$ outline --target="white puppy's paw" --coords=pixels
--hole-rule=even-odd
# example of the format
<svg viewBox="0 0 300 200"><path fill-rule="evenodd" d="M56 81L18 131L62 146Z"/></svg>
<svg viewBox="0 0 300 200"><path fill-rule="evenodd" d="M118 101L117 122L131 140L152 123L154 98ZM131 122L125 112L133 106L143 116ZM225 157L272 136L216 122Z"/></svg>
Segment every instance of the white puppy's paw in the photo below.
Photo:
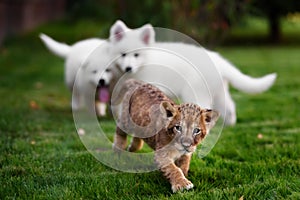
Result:
<svg viewBox="0 0 300 200"><path fill-rule="evenodd" d="M237 116L236 118L236 113L234 112L227 112L225 118L225 125L230 126L230 125L234 125L236 124Z"/></svg>

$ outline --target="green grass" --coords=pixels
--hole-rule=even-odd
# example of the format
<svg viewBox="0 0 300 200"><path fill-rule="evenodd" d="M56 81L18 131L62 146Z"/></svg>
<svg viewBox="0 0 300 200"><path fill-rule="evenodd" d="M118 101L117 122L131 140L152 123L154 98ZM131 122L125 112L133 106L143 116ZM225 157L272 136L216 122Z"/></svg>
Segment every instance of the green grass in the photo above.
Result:
<svg viewBox="0 0 300 200"><path fill-rule="evenodd" d="M56 30L62 34L66 41L74 41L83 37L78 29L83 23L74 24L56 23L43 27L23 37L10 39L0 51L0 177L0 199L158 199L238 199L242 197L246 199L300 199L300 127L299 123L300 115L300 81L299 77L300 69L300 46L223 47L218 49L223 55L234 63L244 72L253 76L260 76L274 71L278 73L278 78L272 89L260 95L247 95L232 89L232 95L237 105L238 121L236 126L225 128L215 148L203 160L193 156L189 177L196 187L192 191L176 194L172 194L168 183L158 171L147 173L126 173L114 170L98 162L85 148L77 135L71 110L69 105L70 95L63 82L63 61L50 54L41 43L37 37L37 32L42 31L52 35ZM105 130L111 139L114 131L114 122L108 118L103 122ZM100 30L90 23L86 37L98 35ZM35 101L39 108L33 108L29 105L31 101ZM264 138L258 139L257 134L262 134ZM68 36L76 35L67 40Z"/></svg>

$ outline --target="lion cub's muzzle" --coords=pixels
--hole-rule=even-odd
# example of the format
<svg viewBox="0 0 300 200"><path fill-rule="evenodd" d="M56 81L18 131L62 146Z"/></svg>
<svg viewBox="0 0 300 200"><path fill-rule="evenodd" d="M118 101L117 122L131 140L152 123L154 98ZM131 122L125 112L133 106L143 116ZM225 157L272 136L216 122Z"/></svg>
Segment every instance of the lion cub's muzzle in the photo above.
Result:
<svg viewBox="0 0 300 200"><path fill-rule="evenodd" d="M182 138L180 142L181 142L181 144L183 147L185 151L189 152L193 152L195 150L194 145L194 141L193 139L188 137L183 137L185 138Z"/></svg>

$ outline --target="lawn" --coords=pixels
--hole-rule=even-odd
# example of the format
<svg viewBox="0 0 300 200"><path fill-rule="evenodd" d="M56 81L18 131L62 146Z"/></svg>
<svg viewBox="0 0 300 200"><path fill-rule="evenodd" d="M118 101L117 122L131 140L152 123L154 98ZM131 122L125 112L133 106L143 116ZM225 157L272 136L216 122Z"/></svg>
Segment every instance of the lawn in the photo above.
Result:
<svg viewBox="0 0 300 200"><path fill-rule="evenodd" d="M278 72L278 78L274 86L267 92L257 95L244 94L233 89L232 95L237 105L238 121L236 126L224 128L220 138L212 151L203 160L194 155L191 164L189 178L195 185L194 189L185 193L172 194L168 183L158 171L147 173L126 173L114 170L97 161L85 148L77 135L69 103L70 95L63 82L63 61L49 53L38 39L38 32L42 31L63 40L70 42L93 35L102 35L95 23L84 25L87 31L86 35L82 35L79 30L83 23L71 24L58 22L44 26L33 32L24 36L8 40L0 51L0 93L1 97L0 112L0 199L189 199L266 199L300 199L300 106L300 78L300 45L261 46L234 46L217 48L219 52L234 63L244 72L253 76L260 76L272 72ZM105 129L111 137L114 131L114 120L104 118Z"/></svg>

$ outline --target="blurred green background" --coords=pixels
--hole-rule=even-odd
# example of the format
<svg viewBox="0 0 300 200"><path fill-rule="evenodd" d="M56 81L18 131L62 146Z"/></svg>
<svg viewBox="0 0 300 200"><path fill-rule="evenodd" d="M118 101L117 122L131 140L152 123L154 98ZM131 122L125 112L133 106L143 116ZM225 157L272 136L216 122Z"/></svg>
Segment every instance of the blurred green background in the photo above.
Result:
<svg viewBox="0 0 300 200"><path fill-rule="evenodd" d="M153 26L174 29L192 37L205 46L213 48L219 45L226 44L243 43L241 44L252 43L261 44L261 42L266 43L281 43L285 42L292 43L299 42L299 29L300 13L300 1L294 0L288 0L284 1L278 0L271 1L267 0L184 0L180 1L174 0L166 0L162 1L154 0L145 0L143 1L131 0L35 0L2 0L0 4L0 43L7 37L30 31L40 25L52 20L59 20L71 24L80 21L84 24L88 24L93 23L98 24L98 34L102 37L107 37L110 26L118 19L125 21L128 26L133 28L138 27L146 23L151 23ZM82 37L88 37L90 33L87 30L82 32ZM235 30L237 26L239 30Z"/></svg>

